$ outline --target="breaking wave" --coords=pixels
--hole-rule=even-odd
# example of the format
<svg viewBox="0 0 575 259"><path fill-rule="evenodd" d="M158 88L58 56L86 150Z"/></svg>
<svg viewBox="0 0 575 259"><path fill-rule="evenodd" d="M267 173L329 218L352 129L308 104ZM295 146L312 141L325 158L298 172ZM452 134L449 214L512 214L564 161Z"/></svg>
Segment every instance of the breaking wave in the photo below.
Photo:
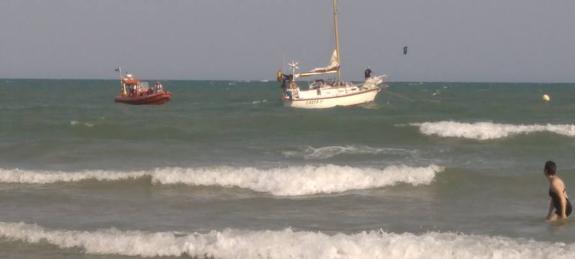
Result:
<svg viewBox="0 0 575 259"><path fill-rule="evenodd" d="M0 223L0 236L9 240L20 241L34 244L44 242L62 248L79 248L88 254L154 257L161 256L178 256L228 258L395 258L547 258L575 258L575 244L555 243L500 237L432 232L418 235L409 233L398 234L379 231L372 231L349 234L340 233L332 235L316 232L295 231L288 229L277 231L246 231L229 229L204 233L123 231L115 229L108 229L92 231L57 230L47 229L37 225L21 223Z"/></svg>
<svg viewBox="0 0 575 259"><path fill-rule="evenodd" d="M162 168L145 171L119 172L98 170L77 172L12 170L0 169L0 183L45 184L67 182L76 182L89 180L106 181L115 181L130 180L149 177L152 184L181 184L193 186L209 186L238 187L280 196L293 196L343 192L351 190L376 188L403 183L415 185L430 184L437 173L443 171L442 167L431 165L427 167L389 166L383 169L371 168L356 168L347 166L327 165L320 166L295 166L282 168L260 169L249 167L240 168L227 166L204 168Z"/></svg>
<svg viewBox="0 0 575 259"><path fill-rule="evenodd" d="M377 148L366 146L330 146L315 148L310 146L302 150L296 151L285 151L281 153L287 157L298 157L310 160L319 160L332 158L341 155L373 155L382 154L403 155L413 153L414 151L405 149L397 148Z"/></svg>
<svg viewBox="0 0 575 259"><path fill-rule="evenodd" d="M266 103L268 102L267 99L262 99L264 100L255 100L251 102L251 104L256 105Z"/></svg>
<svg viewBox="0 0 575 259"><path fill-rule="evenodd" d="M417 126L422 134L429 135L434 135L442 137L449 137L482 140L486 140L499 139L522 134L527 134L541 132L547 132L570 137L575 137L575 125L571 124L538 124L524 125L502 124L487 122L466 123L451 121L442 121L436 122L413 123L409 125L413 126Z"/></svg>
<svg viewBox="0 0 575 259"><path fill-rule="evenodd" d="M72 120L71 122L70 120L70 125L73 126L83 126L88 127L90 128L95 126L95 124L90 122L82 122L74 120Z"/></svg>

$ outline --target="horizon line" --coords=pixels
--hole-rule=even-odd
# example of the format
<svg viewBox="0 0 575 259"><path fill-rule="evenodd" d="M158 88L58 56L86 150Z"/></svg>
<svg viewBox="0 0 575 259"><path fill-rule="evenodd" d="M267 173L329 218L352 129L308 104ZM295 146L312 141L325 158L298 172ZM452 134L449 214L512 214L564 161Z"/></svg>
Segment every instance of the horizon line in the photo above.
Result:
<svg viewBox="0 0 575 259"><path fill-rule="evenodd" d="M384 83L472 83L495 84L514 84L518 83L529 84L575 84L575 81L423 81L419 80L405 81L401 81L387 81ZM236 82L272 82L277 81L274 79L171 79L167 78L145 79L144 77L143 81L193 81ZM0 80L80 80L100 80L105 81L120 80L117 78L40 78L42 77L34 78L12 77L0 77ZM349 80L352 82L360 82L362 81ZM303 82L313 81L309 80L304 81Z"/></svg>

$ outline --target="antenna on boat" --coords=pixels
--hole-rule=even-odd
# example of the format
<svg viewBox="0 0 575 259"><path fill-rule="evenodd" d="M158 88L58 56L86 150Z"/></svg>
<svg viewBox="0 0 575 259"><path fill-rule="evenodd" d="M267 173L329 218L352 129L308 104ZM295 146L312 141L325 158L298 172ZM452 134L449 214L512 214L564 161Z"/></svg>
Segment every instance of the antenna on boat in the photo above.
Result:
<svg viewBox="0 0 575 259"><path fill-rule="evenodd" d="M115 69L116 72L119 72L120 77L121 89L123 94L125 95L127 94L127 90L125 84L124 85L123 80L122 76L123 78L122 70L121 66L117 66Z"/></svg>
<svg viewBox="0 0 575 259"><path fill-rule="evenodd" d="M122 70L121 66L117 66L114 71L117 72L119 72L120 76L121 79L122 75Z"/></svg>
<svg viewBox="0 0 575 259"><path fill-rule="evenodd" d="M295 78L295 72L298 68L299 70L299 63L295 61L293 61L287 65L291 68L292 72L292 75L294 75L294 80Z"/></svg>

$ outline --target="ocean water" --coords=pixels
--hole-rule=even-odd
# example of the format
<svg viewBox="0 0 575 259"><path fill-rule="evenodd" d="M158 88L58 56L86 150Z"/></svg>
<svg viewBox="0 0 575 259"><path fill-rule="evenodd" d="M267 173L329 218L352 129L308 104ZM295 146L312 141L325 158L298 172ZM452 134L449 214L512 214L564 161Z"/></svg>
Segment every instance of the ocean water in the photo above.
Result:
<svg viewBox="0 0 575 259"><path fill-rule="evenodd" d="M275 82L243 81L164 81L164 86L174 94L172 101L162 106L132 106L113 103L119 82L110 80L0 80L0 258L138 258L143 257L190 258L575 258L575 223L551 224L544 222L547 206L547 182L541 173L544 162L550 159L555 161L571 195L575 195L575 84L391 83L375 102L357 107L325 110L296 110L283 107L279 97L279 87ZM546 104L540 97L548 93L553 100Z"/></svg>

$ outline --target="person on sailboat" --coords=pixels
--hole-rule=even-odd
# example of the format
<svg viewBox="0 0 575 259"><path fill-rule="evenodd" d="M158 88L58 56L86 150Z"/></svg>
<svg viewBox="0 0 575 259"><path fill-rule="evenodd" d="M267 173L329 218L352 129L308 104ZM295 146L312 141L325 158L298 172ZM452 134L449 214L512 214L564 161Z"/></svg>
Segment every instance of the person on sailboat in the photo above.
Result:
<svg viewBox="0 0 575 259"><path fill-rule="evenodd" d="M365 79L371 78L371 76L372 70L368 67L364 72Z"/></svg>
<svg viewBox="0 0 575 259"><path fill-rule="evenodd" d="M278 72L277 79L279 81L281 81L281 89L286 91L287 87L288 76L280 72Z"/></svg>

